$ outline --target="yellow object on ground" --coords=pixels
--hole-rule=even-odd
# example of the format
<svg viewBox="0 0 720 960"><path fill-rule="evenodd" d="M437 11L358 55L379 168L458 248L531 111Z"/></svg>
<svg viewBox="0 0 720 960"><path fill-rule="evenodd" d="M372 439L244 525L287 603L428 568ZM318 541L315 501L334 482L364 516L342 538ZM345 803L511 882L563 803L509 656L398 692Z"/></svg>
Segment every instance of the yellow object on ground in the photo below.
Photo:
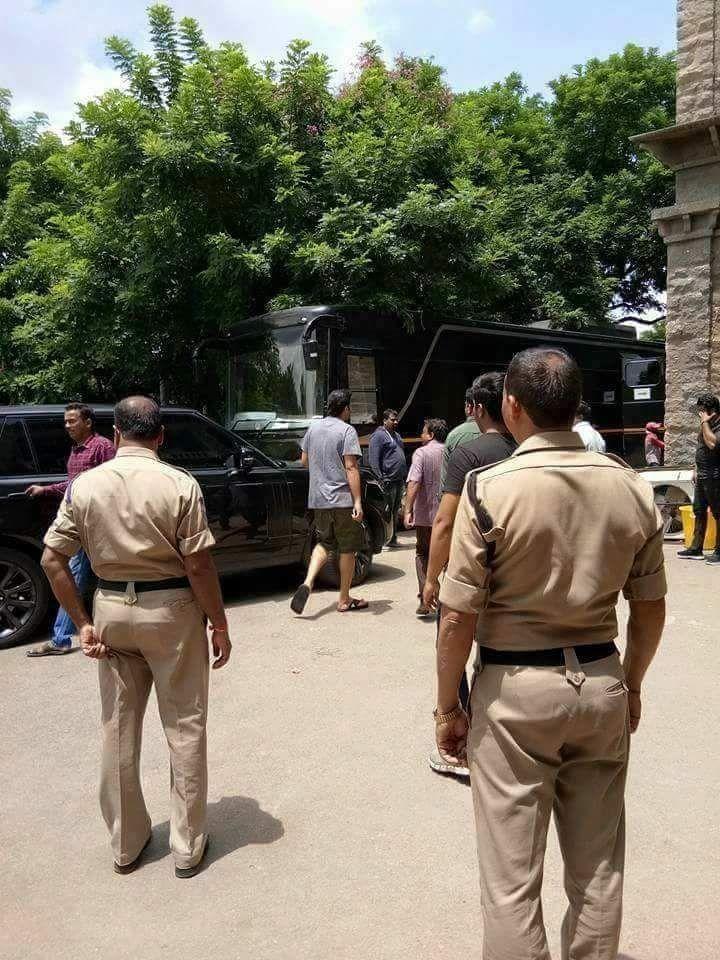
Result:
<svg viewBox="0 0 720 960"><path fill-rule="evenodd" d="M692 505L682 505L680 509L682 520L685 546L689 547L693 540L695 522ZM714 550L716 545L717 537L717 527L714 518L708 510L708 521L704 545L704 550Z"/></svg>

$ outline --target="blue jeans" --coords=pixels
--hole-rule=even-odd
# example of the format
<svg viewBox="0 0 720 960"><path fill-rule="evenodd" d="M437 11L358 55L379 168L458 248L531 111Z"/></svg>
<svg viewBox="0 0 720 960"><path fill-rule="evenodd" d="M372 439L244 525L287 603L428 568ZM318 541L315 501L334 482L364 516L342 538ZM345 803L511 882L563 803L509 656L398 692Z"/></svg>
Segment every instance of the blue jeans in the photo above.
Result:
<svg viewBox="0 0 720 960"><path fill-rule="evenodd" d="M72 638L76 631L76 627L64 608L59 608L53 628L53 644L58 647L69 647L72 643ZM90 562L84 551L82 549L70 559L70 570L80 593L83 594L87 589L92 573Z"/></svg>

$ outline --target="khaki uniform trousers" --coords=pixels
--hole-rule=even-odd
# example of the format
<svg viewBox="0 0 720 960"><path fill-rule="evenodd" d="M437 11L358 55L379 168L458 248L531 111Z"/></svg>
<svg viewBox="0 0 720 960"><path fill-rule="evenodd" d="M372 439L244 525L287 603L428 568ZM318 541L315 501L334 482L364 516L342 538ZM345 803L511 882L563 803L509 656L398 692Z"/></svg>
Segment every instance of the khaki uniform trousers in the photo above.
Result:
<svg viewBox="0 0 720 960"><path fill-rule="evenodd" d="M616 960L621 926L624 856L624 798L629 742L629 718L624 674L617 655L579 666L573 650L566 652L566 667L523 667L486 664L475 677L471 697L471 723L468 750L476 823L484 925L483 960L550 960L543 921L541 899L544 857L550 816L554 812L565 870L564 882L569 904L562 928L562 960Z"/></svg>
<svg viewBox="0 0 720 960"><path fill-rule="evenodd" d="M206 726L209 669L207 637L202 613L189 588L138 593L129 585L127 593L99 590L95 594L94 619L101 641L111 649L110 657L99 661L103 737L100 800L102 813L110 834L115 861L123 865L136 859L151 832L151 822L143 796L140 774L140 760L143 719L151 687L155 686L160 715L170 753L171 787L170 846L178 867L193 867L203 855L206 836L207 777Z"/></svg>

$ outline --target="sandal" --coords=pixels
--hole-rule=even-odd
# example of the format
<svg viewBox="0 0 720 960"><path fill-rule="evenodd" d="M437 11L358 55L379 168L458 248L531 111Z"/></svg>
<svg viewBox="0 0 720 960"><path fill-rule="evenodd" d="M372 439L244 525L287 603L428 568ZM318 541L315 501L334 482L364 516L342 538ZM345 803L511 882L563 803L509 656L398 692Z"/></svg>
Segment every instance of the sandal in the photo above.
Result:
<svg viewBox="0 0 720 960"><path fill-rule="evenodd" d="M361 598L351 598L349 603L340 605L337 606L337 611L341 613L349 612L359 610L367 609L369 605L367 601Z"/></svg>
<svg viewBox="0 0 720 960"><path fill-rule="evenodd" d="M291 609L295 614L302 614L310 594L310 588L304 583L298 587L293 596L290 603Z"/></svg>

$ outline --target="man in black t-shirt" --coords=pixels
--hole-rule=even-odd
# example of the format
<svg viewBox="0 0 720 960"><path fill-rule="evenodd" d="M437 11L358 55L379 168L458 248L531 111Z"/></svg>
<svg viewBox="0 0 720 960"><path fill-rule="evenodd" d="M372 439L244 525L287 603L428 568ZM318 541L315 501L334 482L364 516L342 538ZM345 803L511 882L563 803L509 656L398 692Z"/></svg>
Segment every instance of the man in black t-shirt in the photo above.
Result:
<svg viewBox="0 0 720 960"><path fill-rule="evenodd" d="M707 511L710 510L718 526L719 535L714 552L706 559L709 564L720 564L720 401L713 394L703 394L696 400L701 426L696 453L695 492L693 507L695 518L694 538L690 547L679 552L678 556L684 559L704 559L703 548L707 525Z"/></svg>
<svg viewBox="0 0 720 960"><path fill-rule="evenodd" d="M499 462L509 457L516 447L516 443L507 431L502 418L502 406L504 374L494 372L481 375L473 383L474 410L473 415L481 432L478 437L454 449L448 462L440 505L433 524L430 552L422 603L431 609L438 609L439 577L448 562L454 522L466 478L470 471ZM430 766L438 772L468 776L467 768L453 767L440 758L438 753L430 756ZM463 675L459 692L460 701L465 708L469 699L469 690L466 677Z"/></svg>

